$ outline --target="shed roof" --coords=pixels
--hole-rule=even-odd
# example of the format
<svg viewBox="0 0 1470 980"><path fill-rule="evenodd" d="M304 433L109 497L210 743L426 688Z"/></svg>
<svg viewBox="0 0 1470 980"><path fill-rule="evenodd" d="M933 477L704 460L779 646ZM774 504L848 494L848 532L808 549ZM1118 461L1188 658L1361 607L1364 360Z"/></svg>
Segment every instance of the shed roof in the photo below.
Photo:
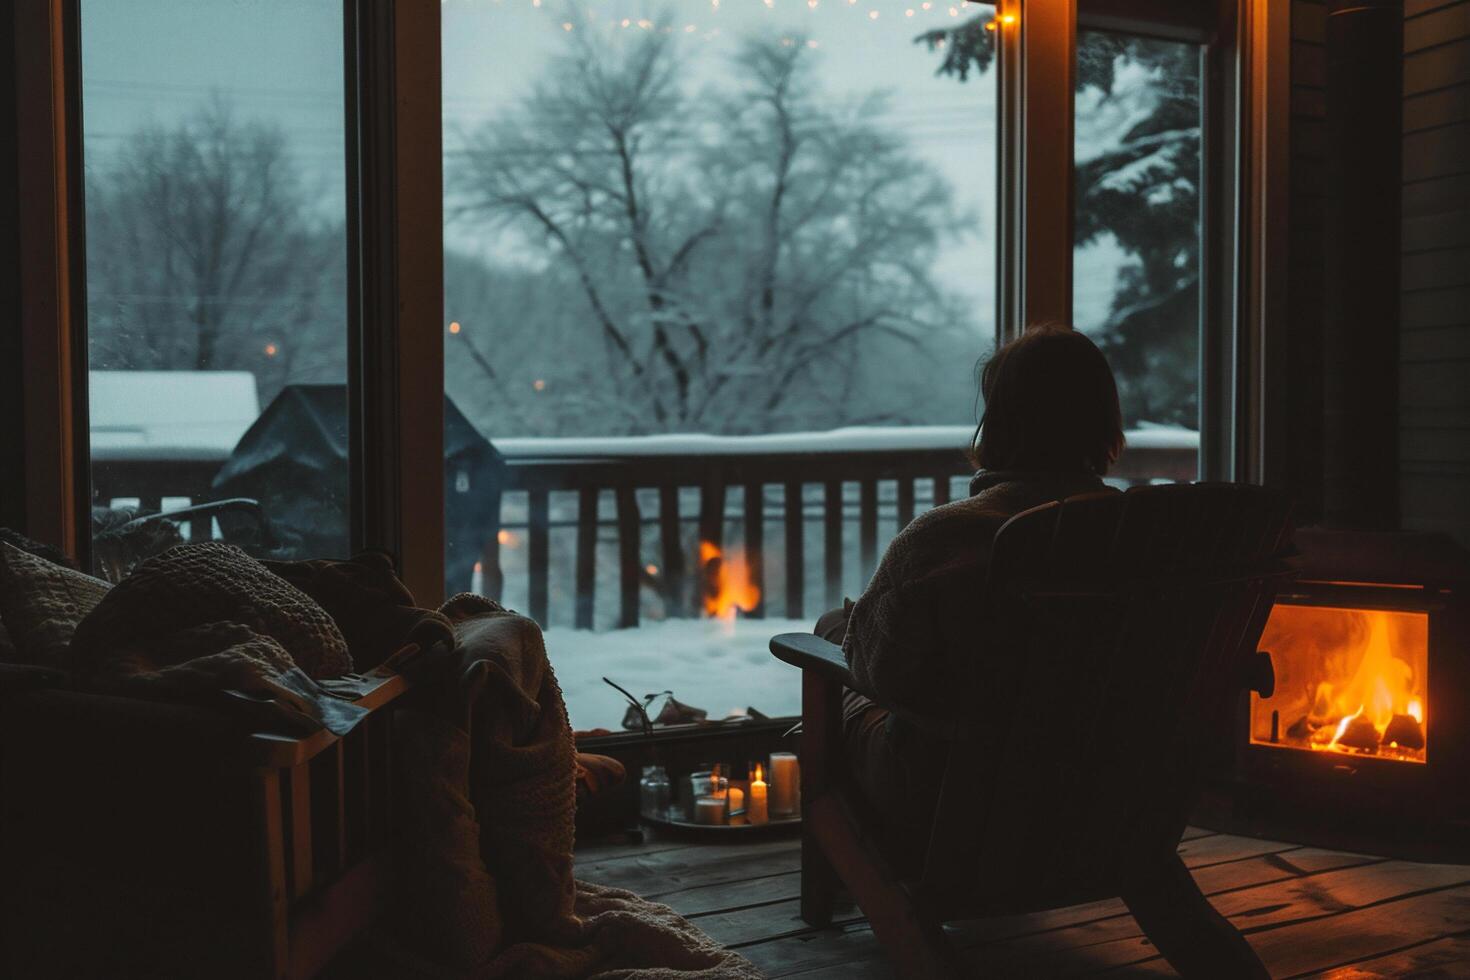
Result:
<svg viewBox="0 0 1470 980"><path fill-rule="evenodd" d="M90 372L89 396L92 455L96 460L159 459L226 459L260 412L255 376L247 371L124 371L98 370Z"/></svg>

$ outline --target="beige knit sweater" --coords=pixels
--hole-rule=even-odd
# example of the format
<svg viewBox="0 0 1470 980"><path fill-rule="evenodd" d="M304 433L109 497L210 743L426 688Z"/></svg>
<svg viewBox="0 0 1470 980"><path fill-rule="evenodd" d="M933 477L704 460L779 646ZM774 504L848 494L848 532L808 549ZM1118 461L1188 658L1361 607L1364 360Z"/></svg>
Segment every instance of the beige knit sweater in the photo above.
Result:
<svg viewBox="0 0 1470 980"><path fill-rule="evenodd" d="M881 701L928 717L945 718L965 709L970 694L961 665L974 658L996 656L984 645L984 624L976 620L976 611L986 575L992 540L1005 521L1023 510L1069 496L1108 489L1098 477L1088 474L981 471L971 482L971 496L930 510L916 518L892 541L869 584L851 612L842 648L859 684L877 694Z"/></svg>

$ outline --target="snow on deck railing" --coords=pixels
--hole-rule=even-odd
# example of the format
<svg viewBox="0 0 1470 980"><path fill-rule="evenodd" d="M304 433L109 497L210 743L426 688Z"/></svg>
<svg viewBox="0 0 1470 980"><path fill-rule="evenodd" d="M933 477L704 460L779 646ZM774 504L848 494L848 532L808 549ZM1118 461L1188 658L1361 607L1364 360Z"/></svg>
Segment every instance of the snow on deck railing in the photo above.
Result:
<svg viewBox="0 0 1470 980"><path fill-rule="evenodd" d="M966 424L898 427L848 427L824 431L725 436L698 433L603 437L517 437L492 439L493 444L511 463L524 464L540 460L597 459L669 456L723 456L845 454L960 449L968 447L975 430ZM1199 432L1178 427L1148 426L1126 432L1127 447L1142 450L1198 451Z"/></svg>

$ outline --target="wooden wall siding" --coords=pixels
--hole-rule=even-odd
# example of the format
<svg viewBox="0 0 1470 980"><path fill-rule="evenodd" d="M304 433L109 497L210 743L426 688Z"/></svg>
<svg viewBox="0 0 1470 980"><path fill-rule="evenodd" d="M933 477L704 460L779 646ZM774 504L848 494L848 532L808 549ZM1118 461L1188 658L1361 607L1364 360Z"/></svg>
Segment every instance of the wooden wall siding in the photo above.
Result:
<svg viewBox="0 0 1470 980"><path fill-rule="evenodd" d="M1291 447L1291 489L1298 499L1298 521L1312 524L1321 516L1323 469L1323 324L1325 188L1324 172L1326 49L1326 8L1324 0L1292 0L1291 131L1289 230L1290 284L1288 288L1287 376L1290 380L1288 436Z"/></svg>
<svg viewBox="0 0 1470 980"><path fill-rule="evenodd" d="M1402 316L1400 351L1401 391L1401 504L1405 527L1448 531L1470 545L1470 355L1470 0L1405 0Z"/></svg>

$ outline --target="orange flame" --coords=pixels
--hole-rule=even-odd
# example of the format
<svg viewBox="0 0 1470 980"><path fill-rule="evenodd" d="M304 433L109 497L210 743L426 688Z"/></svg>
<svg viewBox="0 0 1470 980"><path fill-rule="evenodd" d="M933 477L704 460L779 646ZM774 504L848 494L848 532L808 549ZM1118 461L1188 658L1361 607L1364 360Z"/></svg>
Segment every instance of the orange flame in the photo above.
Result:
<svg viewBox="0 0 1470 980"><path fill-rule="evenodd" d="M704 604L706 613L715 618L734 620L737 611L750 612L756 608L761 598L760 591L751 580L750 569L743 557L737 553L726 555L718 545L703 540L700 545L700 565L704 572L705 589Z"/></svg>
<svg viewBox="0 0 1470 980"><path fill-rule="evenodd" d="M1427 616L1420 613L1279 604L1272 612L1260 647L1271 651L1277 670L1277 694L1271 699L1254 699L1252 740L1277 742L1280 730L1285 744L1310 749L1376 754L1406 761L1425 761L1424 730L1427 694Z"/></svg>
<svg viewBox="0 0 1470 980"><path fill-rule="evenodd" d="M753 778L752 782L763 782L763 768L758 762L755 766Z"/></svg>

